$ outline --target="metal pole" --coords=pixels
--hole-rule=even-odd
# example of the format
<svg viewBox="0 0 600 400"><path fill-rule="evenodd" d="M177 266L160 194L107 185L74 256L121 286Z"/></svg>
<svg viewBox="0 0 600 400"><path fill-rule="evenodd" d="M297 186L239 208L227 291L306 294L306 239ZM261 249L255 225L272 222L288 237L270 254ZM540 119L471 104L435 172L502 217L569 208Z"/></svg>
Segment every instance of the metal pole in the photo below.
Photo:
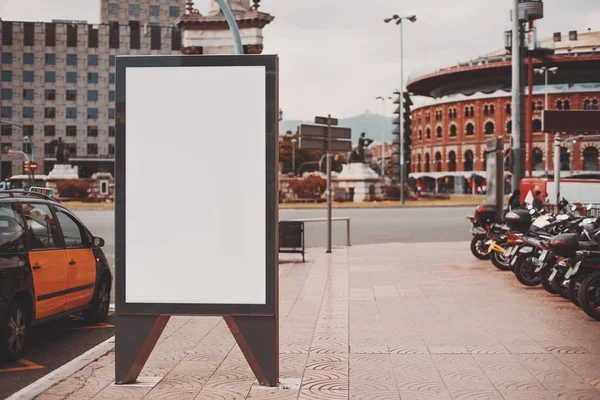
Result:
<svg viewBox="0 0 600 400"><path fill-rule="evenodd" d="M544 131L545 143L545 177L548 177L549 169L549 140L548 133ZM545 75L545 93L544 108L545 110L549 110L548 105L548 72L549 72L547 67L544 67Z"/></svg>
<svg viewBox="0 0 600 400"><path fill-rule="evenodd" d="M533 128L532 124L533 114L533 58L530 56L528 59L528 97L526 105L526 117L525 121L526 125L527 147L526 155L527 172L527 176L532 176L533 140ZM531 19L529 22L529 29L532 30L533 28L533 22Z"/></svg>
<svg viewBox="0 0 600 400"><path fill-rule="evenodd" d="M556 131L554 139L554 169L555 193L556 199L555 198L556 209L557 214L558 212L558 205L560 201L560 171L561 167L560 152L561 148L560 147L560 133Z"/></svg>
<svg viewBox="0 0 600 400"><path fill-rule="evenodd" d="M331 173L332 159L332 155L330 151L331 145L331 117L332 116L328 115L327 142L327 208L327 228L328 242L327 249L326 253L331 253L332 243L332 201L331 197L332 185Z"/></svg>
<svg viewBox="0 0 600 400"><path fill-rule="evenodd" d="M519 0L513 0L512 19L513 26L512 33L512 108L513 112L512 125L512 136L511 134L513 153L513 162L512 189L513 191L519 188L520 180L522 176L521 153L521 107L520 103L521 81L521 57L520 59L521 51L520 42L521 36L521 29L518 12L519 4Z"/></svg>
<svg viewBox="0 0 600 400"><path fill-rule="evenodd" d="M381 150L382 154L381 163L381 174L383 179L385 180L385 97L382 97L382 101L383 115L384 118L382 124L383 125L382 130L381 136L382 138Z"/></svg>
<svg viewBox="0 0 600 400"><path fill-rule="evenodd" d="M351 245L350 223L350 219L349 217L346 221L347 229L347 246L350 247Z"/></svg>
<svg viewBox="0 0 600 400"><path fill-rule="evenodd" d="M401 59L400 82L400 102L399 127L400 125L399 134L399 156L400 166L399 170L400 176L400 200L401 204L405 204L404 193L404 182L405 178L404 167L404 125L403 121L404 117L403 102L403 36L403 25L401 21L400 26L400 45Z"/></svg>
<svg viewBox="0 0 600 400"><path fill-rule="evenodd" d="M292 171L294 174L295 177L295 142L292 142L293 148L292 147L293 152L292 167Z"/></svg>
<svg viewBox="0 0 600 400"><path fill-rule="evenodd" d="M233 36L234 43L236 54L240 55L244 54L240 32L235 18L232 13L226 0L216 0L219 5L221 10L227 21Z"/></svg>

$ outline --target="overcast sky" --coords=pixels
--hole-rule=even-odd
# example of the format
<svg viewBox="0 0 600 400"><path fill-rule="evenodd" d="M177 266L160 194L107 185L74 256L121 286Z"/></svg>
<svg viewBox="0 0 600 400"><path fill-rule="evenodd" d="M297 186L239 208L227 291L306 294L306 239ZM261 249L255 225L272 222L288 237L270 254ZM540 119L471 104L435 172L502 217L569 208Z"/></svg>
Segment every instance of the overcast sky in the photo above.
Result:
<svg viewBox="0 0 600 400"><path fill-rule="evenodd" d="M405 81L412 75L473 58L503 48L503 32L511 27L509 15L513 0L464 0L457 2L444 0L261 0L261 10L275 16L273 23L264 29L265 54L278 54L280 58L280 103L285 119L310 119L314 116L329 113L340 118L354 116L367 110L381 114L381 103L375 100L376 96L389 95L400 83L400 49L399 26L383 23L383 19L396 13L402 15L417 14L418 20L413 24L407 23L404 30ZM99 0L0 0L0 17L6 20L23 20L46 21L53 19L76 19L87 20L91 23L100 21ZM537 22L538 37L548 37L554 32L600 30L600 0L545 0L545 18ZM198 0L195 5L204 14L208 9L211 0ZM388 104L387 115L391 108Z"/></svg>

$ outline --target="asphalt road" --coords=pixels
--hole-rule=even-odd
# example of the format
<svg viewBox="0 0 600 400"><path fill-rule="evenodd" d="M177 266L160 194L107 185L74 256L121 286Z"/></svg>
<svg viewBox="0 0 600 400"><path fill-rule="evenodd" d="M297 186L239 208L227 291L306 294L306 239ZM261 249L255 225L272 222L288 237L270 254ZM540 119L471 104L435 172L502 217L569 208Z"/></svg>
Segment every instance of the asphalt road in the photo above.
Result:
<svg viewBox="0 0 600 400"><path fill-rule="evenodd" d="M469 241L471 237L468 231L469 225L464 216L473 214L473 207L462 207L458 208L364 209L333 209L333 217L351 217L351 245L393 242L432 242ZM0 363L0 398L4 398L17 391L80 355L86 351L114 335L113 317L109 316L107 325L89 326L80 317L73 317L50 324L34 330L30 342L30 348L23 362L11 363ZM105 241L104 251L110 263L114 266L115 251L114 228L114 211L74 211L95 236L102 237ZM326 247L326 222L306 223L305 230L306 247ZM326 210L280 210L280 220L293 219L326 218ZM333 222L333 246L343 246L346 242L346 222ZM114 299L114 289L111 298Z"/></svg>

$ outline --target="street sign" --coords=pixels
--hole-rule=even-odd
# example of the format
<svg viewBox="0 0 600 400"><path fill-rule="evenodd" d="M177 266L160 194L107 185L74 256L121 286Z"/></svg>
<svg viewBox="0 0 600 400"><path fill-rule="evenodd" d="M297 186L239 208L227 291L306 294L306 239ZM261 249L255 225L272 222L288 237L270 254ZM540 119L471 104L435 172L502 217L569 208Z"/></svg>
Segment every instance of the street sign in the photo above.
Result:
<svg viewBox="0 0 600 400"><path fill-rule="evenodd" d="M315 117L315 123L318 124L328 125L328 118L326 117L317 117L319 116ZM330 118L331 122L331 126L337 126L339 122L337 118Z"/></svg>
<svg viewBox="0 0 600 400"><path fill-rule="evenodd" d="M319 137L326 138L327 134L328 126L310 125L306 125L302 124L304 125L300 125L299 132L301 137L302 136ZM331 139L351 139L351 128L331 127Z"/></svg>
<svg viewBox="0 0 600 400"><path fill-rule="evenodd" d="M300 139L300 149L309 150L318 150L327 151L327 139L323 138L305 138L301 136ZM331 143L330 151L337 152L343 152L352 150L352 145L351 141L341 140L332 140Z"/></svg>
<svg viewBox="0 0 600 400"><path fill-rule="evenodd" d="M38 167L38 166L37 162L30 162L29 164L29 168L31 171L35 171Z"/></svg>
<svg viewBox="0 0 600 400"><path fill-rule="evenodd" d="M543 132L600 132L600 111L577 111L545 110L543 113Z"/></svg>

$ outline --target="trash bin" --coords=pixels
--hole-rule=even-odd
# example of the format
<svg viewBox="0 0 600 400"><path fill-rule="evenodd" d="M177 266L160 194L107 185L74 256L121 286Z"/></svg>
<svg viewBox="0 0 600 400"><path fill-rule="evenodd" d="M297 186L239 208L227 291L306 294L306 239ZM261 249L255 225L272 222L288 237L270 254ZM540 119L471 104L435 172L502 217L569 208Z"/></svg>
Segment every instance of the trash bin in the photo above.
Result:
<svg viewBox="0 0 600 400"><path fill-rule="evenodd" d="M279 253L297 253L302 254L303 262L305 261L304 234L304 221L279 221Z"/></svg>

